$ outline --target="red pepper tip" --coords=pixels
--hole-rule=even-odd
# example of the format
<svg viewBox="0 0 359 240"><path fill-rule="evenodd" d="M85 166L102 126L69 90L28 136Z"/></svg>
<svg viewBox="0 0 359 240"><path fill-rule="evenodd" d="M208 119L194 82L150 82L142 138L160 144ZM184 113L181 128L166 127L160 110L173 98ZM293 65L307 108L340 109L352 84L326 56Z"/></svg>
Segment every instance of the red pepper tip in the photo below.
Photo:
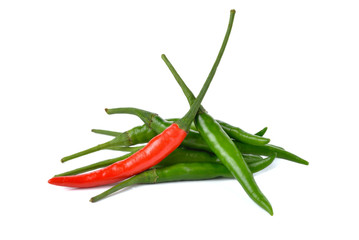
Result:
<svg viewBox="0 0 359 240"><path fill-rule="evenodd" d="M52 178L48 180L48 183L53 184L53 178Z"/></svg>
<svg viewBox="0 0 359 240"><path fill-rule="evenodd" d="M57 185L56 182L57 184L56 177L54 177L50 179L49 178L48 183L53 185Z"/></svg>

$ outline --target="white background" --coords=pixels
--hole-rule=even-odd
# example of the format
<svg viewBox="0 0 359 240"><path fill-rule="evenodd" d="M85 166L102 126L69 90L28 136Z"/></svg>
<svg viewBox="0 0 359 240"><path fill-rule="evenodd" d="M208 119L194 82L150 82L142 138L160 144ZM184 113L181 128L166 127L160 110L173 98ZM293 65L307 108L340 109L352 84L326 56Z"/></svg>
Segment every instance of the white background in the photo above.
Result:
<svg viewBox="0 0 359 240"><path fill-rule="evenodd" d="M358 128L359 32L359 6L357 1L170 1L0 1L0 26L1 182L0 218L2 222L0 239L186 239L306 239L325 238L358 239L359 235L356 229L358 221ZM51 186L46 181L55 174L107 158L118 156L118 152L104 151L61 164L60 159L64 156L110 139L90 132L94 128L124 131L141 123L136 117L123 115L107 116L103 109L107 107L137 107L159 113L163 117L181 117L188 109L187 101L160 57L163 52L167 55L194 93L198 93L216 57L228 23L229 10L233 8L237 10L231 37L219 69L202 104L214 116L253 133L268 125L267 136L276 144L308 160L310 165L304 166L278 159L266 170L255 175L257 182L272 204L274 211L273 218L253 203L235 180L219 180L151 185L134 187L92 205L88 199L108 187L80 190Z"/></svg>

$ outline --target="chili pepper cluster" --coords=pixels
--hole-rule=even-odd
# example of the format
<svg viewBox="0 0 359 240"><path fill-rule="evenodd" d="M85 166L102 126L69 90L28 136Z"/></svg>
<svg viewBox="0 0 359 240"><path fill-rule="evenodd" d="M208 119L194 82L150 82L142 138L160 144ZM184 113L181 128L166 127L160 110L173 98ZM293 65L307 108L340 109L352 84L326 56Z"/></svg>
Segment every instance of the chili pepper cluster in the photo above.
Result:
<svg viewBox="0 0 359 240"><path fill-rule="evenodd" d="M136 184L143 184L191 180L200 180L218 178L236 178L251 199L270 214L273 215L273 210L271 205L256 183L253 174L269 166L276 157L302 164L308 165L307 161L287 151L280 147L269 144L270 139L263 137L267 129L266 127L254 135L230 124L214 119L204 108L201 103L214 76L227 44L231 31L235 14L235 10L231 10L229 22L225 36L217 58L198 96L195 97L166 56L162 55L163 60L180 86L190 105L190 109L185 116L179 119L164 119L152 112L136 108L120 108L106 109L107 114L131 114L137 116L143 121L144 125L135 127L125 132L117 132L105 130L93 129L93 132L115 137L110 141L63 158L63 162L94 152L104 149L108 149L126 152L128 153L117 158L106 160L56 175L49 180L50 184L77 188L92 187L118 183L106 191L90 199L91 202L96 202L125 187Z"/></svg>

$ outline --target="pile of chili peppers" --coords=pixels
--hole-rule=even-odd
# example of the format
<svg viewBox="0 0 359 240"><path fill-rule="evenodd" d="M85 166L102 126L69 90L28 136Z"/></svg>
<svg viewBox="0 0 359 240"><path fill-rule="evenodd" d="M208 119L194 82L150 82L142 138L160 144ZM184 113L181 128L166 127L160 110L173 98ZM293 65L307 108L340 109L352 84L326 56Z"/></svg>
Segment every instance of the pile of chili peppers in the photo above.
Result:
<svg viewBox="0 0 359 240"><path fill-rule="evenodd" d="M55 185L80 188L97 186L118 183L108 190L92 198L90 202L96 202L121 189L131 185L190 180L200 180L218 178L236 178L251 199L270 214L274 215L271 205L256 183L253 174L269 166L276 157L302 164L308 165L307 161L287 151L280 147L269 144L270 139L264 137L267 127L255 134L251 134L239 128L215 119L207 113L201 103L214 76L227 44L232 27L235 14L235 10L231 10L229 24L221 48L214 64L197 98L193 94L182 79L166 56L162 55L163 60L180 86L190 105L190 109L182 119L163 119L158 115L145 110L134 108L122 108L106 109L107 114L132 114L137 116L143 121L145 125L135 127L125 132L118 132L95 129L91 130L96 133L113 136L113 140L63 158L63 162L97 151L104 149L123 151L128 153L120 157L99 162L54 176L48 182Z"/></svg>

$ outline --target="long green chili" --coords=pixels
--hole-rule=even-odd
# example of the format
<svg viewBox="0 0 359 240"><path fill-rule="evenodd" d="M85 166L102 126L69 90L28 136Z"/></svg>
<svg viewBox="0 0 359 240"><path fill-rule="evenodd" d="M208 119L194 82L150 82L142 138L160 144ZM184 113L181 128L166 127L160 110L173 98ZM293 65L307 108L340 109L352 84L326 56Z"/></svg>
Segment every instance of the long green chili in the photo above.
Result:
<svg viewBox="0 0 359 240"><path fill-rule="evenodd" d="M168 182L181 181L200 180L204 180L218 178L233 178L233 176L228 170L228 169L221 164L217 163L209 163L180 163L173 165L161 168L155 168L141 173L128 179L121 182L113 187L102 193L90 199L91 202L96 202L108 196L113 193L122 189L129 186L137 184L150 184ZM273 155L269 158L267 158L253 164L249 164L250 169L254 173L259 171L267 167L274 161L275 155Z"/></svg>

